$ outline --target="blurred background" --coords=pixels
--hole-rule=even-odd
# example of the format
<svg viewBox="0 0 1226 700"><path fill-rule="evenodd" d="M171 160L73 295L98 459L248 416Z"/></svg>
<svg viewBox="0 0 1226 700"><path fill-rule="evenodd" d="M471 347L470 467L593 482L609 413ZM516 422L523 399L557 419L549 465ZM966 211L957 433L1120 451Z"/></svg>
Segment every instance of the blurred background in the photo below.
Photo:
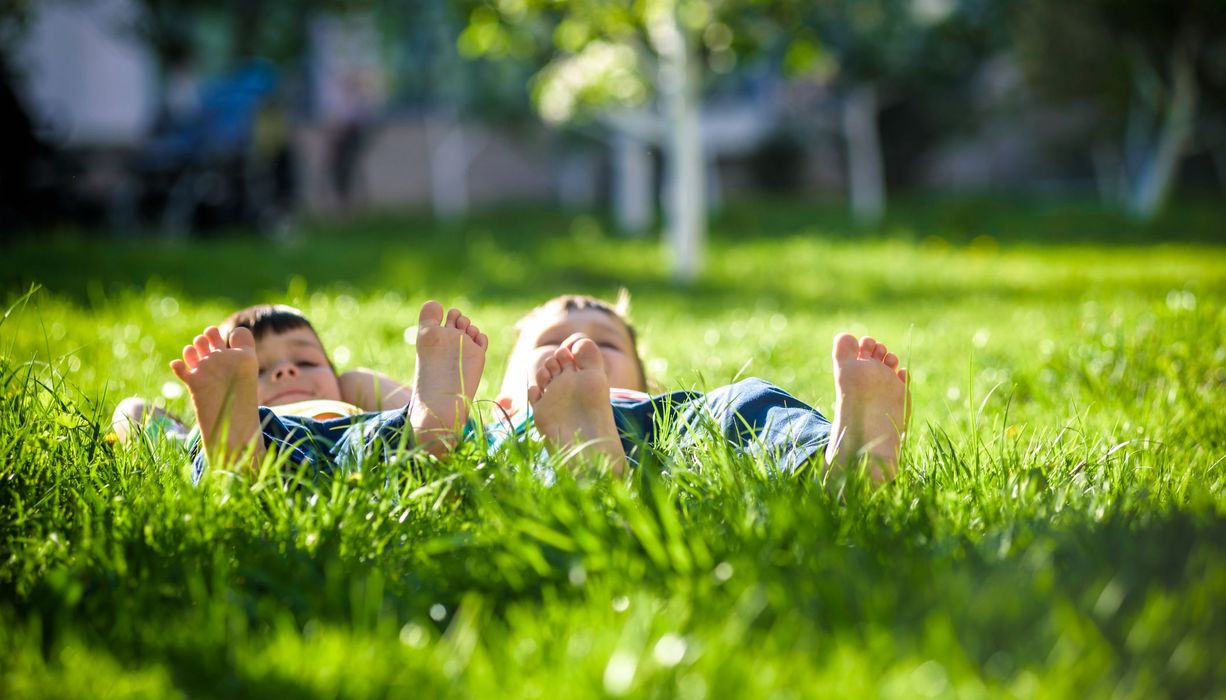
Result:
<svg viewBox="0 0 1226 700"><path fill-rule="evenodd" d="M1154 219L1178 194L1216 201L1226 189L1226 4L1218 0L674 0L420 0L416 2L316 0L4 0L0 26L0 229L5 237L65 226L120 236L182 237L235 228L290 239L304 220L341 219L368 212L425 212L436 221L458 220L517 202L601 214L628 236L664 230L674 275L685 279L700 273L707 219L734 199L750 197L845 203L852 222L869 227L882 222L893 196L980 195L1073 199L1140 222Z"/></svg>

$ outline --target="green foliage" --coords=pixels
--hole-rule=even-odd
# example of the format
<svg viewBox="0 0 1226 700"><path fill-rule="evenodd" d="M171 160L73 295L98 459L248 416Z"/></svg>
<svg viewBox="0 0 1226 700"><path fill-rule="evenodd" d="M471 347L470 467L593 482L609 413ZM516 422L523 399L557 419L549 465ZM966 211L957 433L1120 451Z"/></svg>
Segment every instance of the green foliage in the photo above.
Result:
<svg viewBox="0 0 1226 700"><path fill-rule="evenodd" d="M1130 109L1143 108L1148 119L1161 119L1173 87L1173 61L1180 52L1193 64L1203 104L1217 114L1224 106L1219 95L1226 84L1226 6L1219 2L1196 0L1095 0L1091 2L1065 3L1044 0L1014 4L1010 25L1016 52L1032 86L1046 98L1088 100L1101 108L1101 119L1113 132L1123 132Z"/></svg>
<svg viewBox="0 0 1226 700"><path fill-rule="evenodd" d="M991 52L1003 46L1003 9L1006 3L995 0L824 0L819 2L783 0L769 4L781 25L793 27L784 66L793 72L810 72L837 76L843 84L877 83L904 94L922 94L939 83L964 78Z"/></svg>
<svg viewBox="0 0 1226 700"><path fill-rule="evenodd" d="M332 0L292 0L288 2L268 2L264 0L213 2L206 0L137 0L132 27L163 63L171 65L185 59L198 59L207 42L215 55L211 57L220 64L211 67L214 71L227 69L232 63L257 55L280 62L292 62L301 59L307 48L307 23L315 13L333 8L339 4ZM210 42L203 39L211 31Z"/></svg>
<svg viewBox="0 0 1226 700"><path fill-rule="evenodd" d="M1066 206L904 202L881 230L864 237L830 211L761 201L716 222L710 270L693 291L674 288L652 244L612 239L598 219L513 211L445 229L393 218L316 228L288 247L236 237L173 245L59 235L13 243L1 281L11 308L0 328L0 692L4 697L145 696L743 697L785 693L842 697L1223 697L1226 581L1226 259L1219 244L1194 243L1221 231L1221 204L1186 202L1178 214L1144 228ZM856 474L826 479L814 469L786 477L711 440L689 453L648 460L625 481L560 469L552 485L533 476L530 456L466 450L441 463L394 462L341 478L297 486L214 474L197 488L186 479L182 452L160 440L119 447L106 441L110 409L122 394L163 395L167 362L190 335L239 304L272 299L302 306L339 362L411 377L412 351L403 338L427 294L465 306L491 334L493 353L479 405L493 397L514 319L531 304L562 290L608 294L629 285L652 376L661 386L717 385L739 374L761 375L829 408L828 340L837 329L874 333L904 355L914 377L916 419L899 482L875 492ZM1112 236L1138 241L1124 248L1093 242ZM185 399L166 389L170 409L185 411ZM228 279L240 259L262 261ZM29 280L47 286L23 302ZM126 281L161 274L139 289Z"/></svg>
<svg viewBox="0 0 1226 700"><path fill-rule="evenodd" d="M587 110L641 106L655 97L660 79L660 56L671 50L672 40L666 36L674 23L683 36L689 51L717 74L728 73L742 60L770 42L777 28L760 0L678 0L595 2L587 0L526 0L511 2L467 0L460 5L470 8L468 25L459 37L460 52L470 57L529 61L541 67L532 82L533 98L544 119L560 123L583 115Z"/></svg>

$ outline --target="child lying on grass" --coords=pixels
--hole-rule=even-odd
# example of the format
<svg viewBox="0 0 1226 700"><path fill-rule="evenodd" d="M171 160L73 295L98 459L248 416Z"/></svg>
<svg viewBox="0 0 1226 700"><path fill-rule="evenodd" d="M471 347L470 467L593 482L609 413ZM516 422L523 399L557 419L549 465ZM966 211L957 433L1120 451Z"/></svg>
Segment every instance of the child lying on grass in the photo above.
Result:
<svg viewBox="0 0 1226 700"><path fill-rule="evenodd" d="M444 316L441 304L433 300L424 304L419 317L416 373L411 391L367 373L351 380L347 395L315 331L300 313L288 307L260 307L252 319L205 328L170 366L187 387L194 406L205 457L211 464L241 464L257 470L270 446L286 452L294 464L325 469L344 459L359 459L371 450L412 443L437 456L446 453L457 442L484 367L487 337L455 308ZM401 407L381 412L367 412L342 400L347 396L382 407L399 402ZM197 458L194 478L199 480L205 465Z"/></svg>
<svg viewBox="0 0 1226 700"><path fill-rule="evenodd" d="M527 421L528 407L537 432L554 448L605 458L619 475L626 469L628 456L640 445L655 446L664 426L678 426L680 446L691 443L704 426L714 424L731 444L755 454L766 452L786 471L794 470L822 452L825 465L840 469L865 458L876 481L892 480L897 470L898 454L909 411L906 370L899 367L899 358L871 337L856 338L845 332L834 337L833 352L836 397L833 424L816 410L760 379L748 379L704 394L682 391L651 397L646 393L646 378L637 348L635 331L624 315L624 304L614 305L588 296L563 296L552 299L533 310L517 324L519 335L508 364L498 404L519 431Z"/></svg>
<svg viewBox="0 0 1226 700"><path fill-rule="evenodd" d="M523 318L497 403L519 432L531 422L553 448L607 460L616 474L625 473L628 458L640 444L655 447L664 425L680 425L682 447L712 421L731 444L755 454L765 452L790 472L822 453L825 465L841 468L865 456L877 481L893 479L907 416L906 371L898 367L898 358L873 339L840 334L834 341L836 396L834 421L763 380L750 379L706 393L675 392L650 398L633 328L619 308L591 297L565 296L548 301ZM327 469L343 460L362 461L375 450L386 460L389 448L416 445L437 456L447 453L459 439L484 368L488 339L455 308L444 317L441 304L430 300L420 310L416 372L408 406L380 413L359 413L355 406L335 417L291 415L267 406L267 402L340 401L340 386L320 341L308 324L260 332L238 324L226 334L214 326L207 329L170 365L192 394L206 459L215 464L241 463L257 469L270 446L287 453L293 463ZM197 459L197 480L204 465Z"/></svg>
<svg viewBox="0 0 1226 700"><path fill-rule="evenodd" d="M261 376L267 380L260 384L259 405L273 407L277 414L316 418L337 417L363 411L380 411L407 405L411 397L410 390L389 377L369 369L352 370L338 375L312 325L298 309L282 305L256 305L236 312L220 323L219 334L226 337L236 328L246 328L254 335L261 358ZM139 397L129 397L120 402L112 418L112 429L118 442L128 442L136 430L154 437L161 435L181 440L188 439L190 428L175 416Z"/></svg>

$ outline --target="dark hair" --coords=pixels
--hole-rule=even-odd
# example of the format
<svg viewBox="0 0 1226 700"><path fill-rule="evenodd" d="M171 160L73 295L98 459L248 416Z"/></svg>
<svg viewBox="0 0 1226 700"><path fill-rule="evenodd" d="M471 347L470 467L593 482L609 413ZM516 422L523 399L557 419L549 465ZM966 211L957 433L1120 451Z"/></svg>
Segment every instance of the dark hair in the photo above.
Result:
<svg viewBox="0 0 1226 700"><path fill-rule="evenodd" d="M315 329L300 310L286 305L263 304L253 306L237 311L225 319L220 326L223 336L227 337L236 328L241 327L249 329L257 340L269 333L279 334L305 327L315 333Z"/></svg>
<svg viewBox="0 0 1226 700"><path fill-rule="evenodd" d="M288 305L263 304L249 307L233 313L223 321L220 327L223 337L228 339L231 332L236 328L242 327L250 330L257 341L268 334L280 334L302 328L308 329L319 339L317 331L301 311ZM336 369L326 349L320 341L326 359L334 374Z"/></svg>
<svg viewBox="0 0 1226 700"><path fill-rule="evenodd" d="M515 328L520 334L539 317L549 315L564 314L576 311L596 310L606 314L620 322L627 331L631 342L631 348L644 388L648 385L647 375L637 345L638 340L636 330L628 318L630 299L629 292L624 288L619 291L617 303L613 303L588 295L573 294L563 295L550 299L531 310L515 324Z"/></svg>

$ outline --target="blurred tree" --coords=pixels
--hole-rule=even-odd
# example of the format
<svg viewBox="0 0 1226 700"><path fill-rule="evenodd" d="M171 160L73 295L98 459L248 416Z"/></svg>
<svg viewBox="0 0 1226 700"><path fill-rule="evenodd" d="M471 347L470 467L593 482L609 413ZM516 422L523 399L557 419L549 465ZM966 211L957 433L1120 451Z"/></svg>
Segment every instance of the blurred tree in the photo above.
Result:
<svg viewBox="0 0 1226 700"><path fill-rule="evenodd" d="M302 59L309 47L309 22L321 12L369 11L375 0L224 0L133 0L142 10L136 28L164 64L171 63L182 56L183 51L194 43L196 27L203 22L212 22L224 27L226 57L231 64L255 56L271 59L280 65Z"/></svg>
<svg viewBox="0 0 1226 700"><path fill-rule="evenodd" d="M526 81L529 73L514 61L498 60L463 61L456 45L465 22L463 10L450 0L421 0L410 3L385 0L231 0L225 4L206 0L138 0L146 7L144 33L166 61L174 61L176 47L199 20L206 18L229 27L229 51L231 61L258 54L283 64L301 60L309 49L310 22L318 17L351 15L372 18L380 36L382 52L390 58L391 91L395 100L421 109L430 146L431 205L436 216L446 219L464 215L469 209L468 172L487 140L484 130L470 122L475 115L511 120L527 112L527 100L519 86Z"/></svg>
<svg viewBox="0 0 1226 700"><path fill-rule="evenodd" d="M846 148L850 203L855 218L862 223L876 223L884 216L886 205L886 183L878 120L882 108L890 102L936 93L940 87L966 79L989 53L1003 45L1003 8L1005 0L778 0L771 6L781 25L792 29L783 64L791 74L814 74L820 79L833 81L841 96L841 126Z"/></svg>
<svg viewBox="0 0 1226 700"><path fill-rule="evenodd" d="M1090 100L1097 108L1099 137L1092 142L1096 167L1103 191L1135 218L1150 220L1161 210L1175 182L1180 160L1199 130L1221 119L1226 85L1226 3L1221 0L1084 0L1075 4L1053 0L1034 0L1017 5L1014 34L1021 63L1036 91L1049 98Z"/></svg>
<svg viewBox="0 0 1226 700"><path fill-rule="evenodd" d="M28 23L30 18L32 9L35 4L34 0L0 0L0 54L5 54L12 49L20 35Z"/></svg>
<svg viewBox="0 0 1226 700"><path fill-rule="evenodd" d="M460 38L460 50L469 56L510 57L533 61L542 66L533 81L532 92L537 109L547 121L558 123L596 114L617 133L643 143L661 143L667 155L666 186L670 241L674 256L674 274L681 280L691 280L701 271L706 225L706 188L699 113L706 64L723 71L735 64L738 51L744 53L756 45L752 30L764 7L763 0L615 0L603 3L590 0L467 0L470 21Z"/></svg>
<svg viewBox="0 0 1226 700"><path fill-rule="evenodd" d="M485 57L462 57L459 39L467 23L467 8L451 0L421 0L412 4L385 0L376 0L370 4L392 48L394 91L401 105L422 111L429 145L432 210L439 219L453 219L469 212L468 173L489 139L481 122L496 122L501 126L518 126L532 114L528 98L523 89L531 73L529 63L509 54Z"/></svg>

